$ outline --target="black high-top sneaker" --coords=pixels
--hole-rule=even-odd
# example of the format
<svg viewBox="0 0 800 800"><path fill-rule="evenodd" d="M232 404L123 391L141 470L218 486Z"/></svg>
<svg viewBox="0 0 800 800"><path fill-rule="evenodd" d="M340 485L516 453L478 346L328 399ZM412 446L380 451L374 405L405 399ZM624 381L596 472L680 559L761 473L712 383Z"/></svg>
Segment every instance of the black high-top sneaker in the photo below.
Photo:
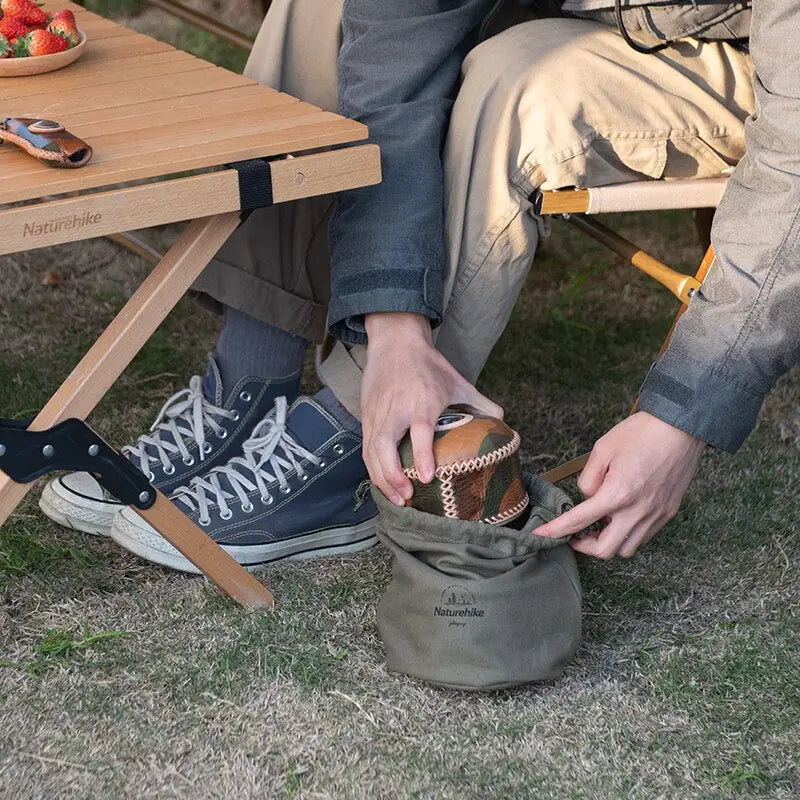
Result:
<svg viewBox="0 0 800 800"><path fill-rule="evenodd" d="M192 377L188 388L176 393L165 402L149 432L139 437L134 444L124 447L121 452L147 475L154 486L167 494L216 466L224 464L241 451L243 443L272 407L278 396L296 397L299 389L300 374L276 380L246 376L230 389L223 387L216 361L209 355L210 366L205 381L199 376ZM55 478L46 485L39 502L40 508L50 519L69 528L97 535L108 535L114 517L123 506L103 489L90 473L72 472Z"/></svg>
<svg viewBox="0 0 800 800"><path fill-rule="evenodd" d="M252 570L285 559L297 560L356 552L376 545L375 522L377 510L370 494L367 471L361 456L361 438L343 427L312 398L300 397L289 409L285 398L277 398L274 410L254 428L251 438L244 442L239 453L223 466L218 466L173 492L171 500L239 563ZM142 558L180 571L195 572L199 570L132 509L126 508L114 518L110 537L118 544Z"/></svg>

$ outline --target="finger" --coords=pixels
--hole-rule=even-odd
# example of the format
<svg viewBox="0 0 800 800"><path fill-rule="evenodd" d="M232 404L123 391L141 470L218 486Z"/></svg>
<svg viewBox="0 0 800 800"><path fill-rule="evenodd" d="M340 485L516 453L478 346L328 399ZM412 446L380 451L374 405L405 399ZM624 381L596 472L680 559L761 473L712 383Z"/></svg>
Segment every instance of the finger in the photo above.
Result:
<svg viewBox="0 0 800 800"><path fill-rule="evenodd" d="M429 422L416 422L411 425L410 431L414 464L421 481L426 484L433 480L435 472L435 460L433 450L434 426Z"/></svg>
<svg viewBox="0 0 800 800"><path fill-rule="evenodd" d="M465 403L480 413L503 420L504 414L503 408L482 394L473 386L468 382L462 378L460 387L457 392L457 396L454 400L460 403Z"/></svg>
<svg viewBox="0 0 800 800"><path fill-rule="evenodd" d="M606 560L611 559L619 553L635 530L640 517L629 512L621 512L614 517L609 525L597 536L571 540L570 544L575 551L601 559Z"/></svg>
<svg viewBox="0 0 800 800"><path fill-rule="evenodd" d="M555 519L533 530L533 534L553 538L560 538L575 534L583 530L590 525L602 519L607 515L612 515L615 509L610 499L601 492L579 504Z"/></svg>
<svg viewBox="0 0 800 800"><path fill-rule="evenodd" d="M404 505L404 500L389 482L385 478L379 461L373 447L365 443L363 450L363 459L367 468L371 481L386 497L390 502L396 505Z"/></svg>
<svg viewBox="0 0 800 800"><path fill-rule="evenodd" d="M628 534L618 553L621 557L628 558L632 557L641 547L655 537L660 529L659 518L654 515L643 521L634 531Z"/></svg>
<svg viewBox="0 0 800 800"><path fill-rule="evenodd" d="M589 498L595 495L600 488L606 476L610 462L610 458L603 449L596 444L592 450L588 461L580 475L577 483L579 489L585 497Z"/></svg>
<svg viewBox="0 0 800 800"><path fill-rule="evenodd" d="M382 437L375 440L374 447L375 456L379 464L385 481L399 497L402 502L397 504L402 504L413 496L413 488L411 482L403 472L396 442L387 437Z"/></svg>

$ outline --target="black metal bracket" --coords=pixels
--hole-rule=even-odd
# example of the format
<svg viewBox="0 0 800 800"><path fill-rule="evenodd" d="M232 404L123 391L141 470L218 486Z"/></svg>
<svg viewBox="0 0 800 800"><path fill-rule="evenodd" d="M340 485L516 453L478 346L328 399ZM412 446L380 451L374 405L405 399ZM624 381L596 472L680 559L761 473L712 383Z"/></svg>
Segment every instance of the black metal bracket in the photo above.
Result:
<svg viewBox="0 0 800 800"><path fill-rule="evenodd" d="M83 420L69 419L45 431L27 431L30 420L23 421L0 419L0 469L18 483L28 483L48 473L59 470L84 471L93 474L101 485L123 504L142 509L150 508L156 501L156 491L147 478L133 463L110 447Z"/></svg>

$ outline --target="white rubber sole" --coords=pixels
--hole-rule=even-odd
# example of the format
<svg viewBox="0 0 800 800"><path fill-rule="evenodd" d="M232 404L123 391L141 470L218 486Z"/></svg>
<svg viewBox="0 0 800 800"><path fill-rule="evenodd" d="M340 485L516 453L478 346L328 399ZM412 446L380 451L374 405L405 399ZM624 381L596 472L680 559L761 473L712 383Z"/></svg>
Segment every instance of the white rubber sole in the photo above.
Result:
<svg viewBox="0 0 800 800"><path fill-rule="evenodd" d="M351 553L372 548L378 542L375 532L375 520L371 519L356 526L327 529L281 541L245 546L222 545L223 549L249 571L255 571L276 562L286 560L296 561ZM175 570L197 574L201 572L141 518L130 519L131 512L118 514L112 526L110 536L117 544L136 555L149 561Z"/></svg>
<svg viewBox="0 0 800 800"><path fill-rule="evenodd" d="M74 530L94 535L109 536L114 519L123 506L93 500L86 497L74 498L54 480L47 483L39 499L39 507L45 515L58 524Z"/></svg>

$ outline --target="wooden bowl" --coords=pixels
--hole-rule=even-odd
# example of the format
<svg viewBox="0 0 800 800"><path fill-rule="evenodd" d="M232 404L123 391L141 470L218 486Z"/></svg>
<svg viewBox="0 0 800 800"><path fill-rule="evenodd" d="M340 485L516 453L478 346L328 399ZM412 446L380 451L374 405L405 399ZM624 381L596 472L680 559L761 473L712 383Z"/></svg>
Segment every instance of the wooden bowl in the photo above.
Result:
<svg viewBox="0 0 800 800"><path fill-rule="evenodd" d="M11 77L30 76L55 71L74 63L82 55L87 43L87 37L84 32L79 31L80 36L79 43L74 47L61 52L43 56L18 58L6 58L0 59L0 78Z"/></svg>

